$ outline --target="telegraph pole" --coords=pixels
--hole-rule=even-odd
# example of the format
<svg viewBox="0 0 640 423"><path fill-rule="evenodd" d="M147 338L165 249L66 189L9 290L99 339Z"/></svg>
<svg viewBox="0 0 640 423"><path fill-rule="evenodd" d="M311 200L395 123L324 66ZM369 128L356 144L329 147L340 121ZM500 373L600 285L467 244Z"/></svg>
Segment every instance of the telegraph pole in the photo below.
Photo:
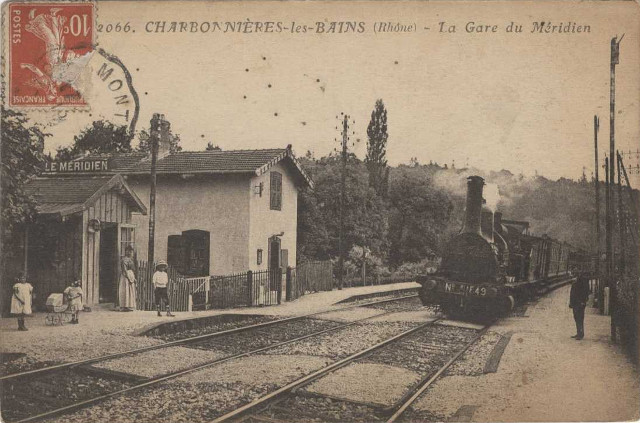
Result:
<svg viewBox="0 0 640 423"><path fill-rule="evenodd" d="M625 216L623 208L623 202L621 162L622 160L621 156L619 152L617 152L617 160L618 198L618 219L620 243L620 247L619 262L620 260L619 271L620 277L622 278L625 272L625 254L626 242L625 237L626 225Z"/></svg>
<svg viewBox="0 0 640 423"><path fill-rule="evenodd" d="M611 341L616 342L616 328L615 307L617 291L616 286L616 278L614 260L613 238L614 222L614 206L613 199L614 191L612 186L615 182L615 165L614 158L616 157L615 144L615 67L619 62L619 45L624 35L618 41L616 36L611 39L610 79L610 147L608 177L610 186L608 190L610 213L608 213L607 227L608 237L608 255L609 269L608 282L610 289L611 334Z"/></svg>
<svg viewBox="0 0 640 423"><path fill-rule="evenodd" d="M339 269L338 288L340 291L343 287L344 255L344 210L346 199L346 176L347 154L348 130L348 122L349 116L345 114L343 119L342 142L342 149L341 154L342 162L341 189L339 213Z"/></svg>
<svg viewBox="0 0 640 423"><path fill-rule="evenodd" d="M606 180L605 189L605 215L606 231L605 235L606 241L606 286L609 286L609 284L611 273L611 262L610 258L611 254L611 244L610 240L611 236L610 221L610 191L609 168L609 161L608 157L605 157L605 182ZM609 298L611 293L609 292Z"/></svg>
<svg viewBox="0 0 640 423"><path fill-rule="evenodd" d="M599 215L600 209L599 182L599 177L598 142L599 120L598 116L594 114L594 140L595 162L595 208L596 239L597 259L595 265L595 275L597 282L597 288L598 290L596 294L598 299L598 305L602 313L603 310L603 302L602 287L600 273L600 257L601 253L600 248L600 219Z"/></svg>
<svg viewBox="0 0 640 423"><path fill-rule="evenodd" d="M155 213L156 191L156 184L157 180L156 173L156 166L158 153L160 132L161 132L162 119L161 115L156 113L151 120L150 137L151 163L150 186L149 224L148 255L148 273L149 277L153 274L154 260L155 230Z"/></svg>

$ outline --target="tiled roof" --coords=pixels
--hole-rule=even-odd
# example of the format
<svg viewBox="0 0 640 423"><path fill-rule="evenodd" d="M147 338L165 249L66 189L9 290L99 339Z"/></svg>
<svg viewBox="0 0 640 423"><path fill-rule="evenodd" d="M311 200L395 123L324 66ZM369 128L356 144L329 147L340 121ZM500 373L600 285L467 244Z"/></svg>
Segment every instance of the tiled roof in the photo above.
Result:
<svg viewBox="0 0 640 423"><path fill-rule="evenodd" d="M104 185L112 179L112 175L104 176L80 176L73 178L56 177L36 178L25 185L25 191L30 195L34 195L39 204L56 203L83 203Z"/></svg>
<svg viewBox="0 0 640 423"><path fill-rule="evenodd" d="M79 176L71 178L61 176L57 177L38 177L28 182L25 186L26 193L34 197L36 201L38 214L55 214L66 215L81 211L92 203L99 195L116 186L124 187L126 195L131 203L135 203L135 208L145 214L146 209L139 199L128 186L121 175L106 175L102 176Z"/></svg>
<svg viewBox="0 0 640 423"><path fill-rule="evenodd" d="M300 178L308 185L312 185L312 181L300 166L289 147L280 149L196 151L175 152L159 158L156 165L156 173L164 174L206 173L210 174L233 173L262 174L272 166L285 159L291 164ZM147 153L120 153L122 154L102 155L95 154L83 157L78 160L88 160L109 159L109 173L120 173L126 175L149 174L151 166L151 161Z"/></svg>
<svg viewBox="0 0 640 423"><path fill-rule="evenodd" d="M156 169L158 173L185 173L192 172L197 173L201 172L212 173L252 173L275 159L283 159L288 149L267 149L263 150L200 151L196 152L177 152L158 159ZM150 173L151 159L147 159L126 169L120 169L124 173Z"/></svg>
<svg viewBox="0 0 640 423"><path fill-rule="evenodd" d="M133 167L148 156L147 153L124 153L112 156L106 155L105 158L109 158L113 167L121 169L129 168Z"/></svg>

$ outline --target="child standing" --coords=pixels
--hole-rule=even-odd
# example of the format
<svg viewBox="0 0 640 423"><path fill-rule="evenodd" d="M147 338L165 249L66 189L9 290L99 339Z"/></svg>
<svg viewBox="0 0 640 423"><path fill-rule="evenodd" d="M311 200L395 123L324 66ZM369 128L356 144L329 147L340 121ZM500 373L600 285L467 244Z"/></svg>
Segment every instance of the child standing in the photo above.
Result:
<svg viewBox="0 0 640 423"><path fill-rule="evenodd" d="M64 291L64 294L69 302L69 309L72 313L72 319L70 323L74 324L78 324L79 311L83 310L83 291L81 287L81 280L77 280L72 283L72 286L67 287Z"/></svg>
<svg viewBox="0 0 640 423"><path fill-rule="evenodd" d="M162 302L164 299L166 306L167 316L173 317L170 311L169 299L167 294L168 276L167 272L168 266L165 260L160 260L156 266L156 270L153 276L152 280L154 287L154 293L157 315L161 317L161 308Z"/></svg>
<svg viewBox="0 0 640 423"><path fill-rule="evenodd" d="M26 276L22 273L20 273L13 287L13 292L11 304L11 314L16 315L17 317L19 331L27 331L25 324L24 316L32 314L32 297L33 289L32 285L26 282Z"/></svg>

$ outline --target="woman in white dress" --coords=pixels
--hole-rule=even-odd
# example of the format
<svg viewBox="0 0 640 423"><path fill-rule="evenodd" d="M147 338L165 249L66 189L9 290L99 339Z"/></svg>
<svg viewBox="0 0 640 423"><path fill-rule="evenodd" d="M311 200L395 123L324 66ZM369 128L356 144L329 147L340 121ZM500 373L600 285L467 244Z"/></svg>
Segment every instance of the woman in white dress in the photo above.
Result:
<svg viewBox="0 0 640 423"><path fill-rule="evenodd" d="M25 324L24 316L32 314L32 297L33 289L32 285L27 282L25 275L21 273L16 280L16 282L13 287L13 293L11 303L11 313L17 317L19 331L27 331Z"/></svg>
<svg viewBox="0 0 640 423"><path fill-rule="evenodd" d="M120 311L133 311L136 307L136 276L135 272L136 268L135 263L133 258L134 254L134 250L132 246L128 245L125 250L125 256L121 261L121 272L119 286L119 301Z"/></svg>

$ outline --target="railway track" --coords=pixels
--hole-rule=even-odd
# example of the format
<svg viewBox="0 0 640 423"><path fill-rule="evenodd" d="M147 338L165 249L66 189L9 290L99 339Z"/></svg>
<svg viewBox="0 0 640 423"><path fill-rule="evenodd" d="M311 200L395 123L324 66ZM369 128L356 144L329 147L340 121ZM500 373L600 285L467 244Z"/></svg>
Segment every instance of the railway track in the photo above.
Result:
<svg viewBox="0 0 640 423"><path fill-rule="evenodd" d="M155 346L142 348L61 365L5 376L1 381L2 385L4 409L3 413L6 421L27 423L65 414L108 399L165 382L172 379L213 366L310 338L347 328L377 317L393 313L383 310L375 315L342 324L328 321L322 322L314 318L324 314L346 311L365 306L388 304L413 298L416 296L409 296L358 304L315 313L256 324L165 343ZM152 377L139 377L111 372L107 375L98 371L94 366L99 363L146 353L157 349L181 346L186 344L203 349L216 348L222 345L218 340L227 340L231 337L243 337L242 346L248 346L240 351L228 351L225 356L211 360L179 370ZM294 325L299 324L308 325L313 320L311 331L295 330ZM68 391L74 392L73 385L86 388L70 398L65 395ZM10 409L21 399L22 410ZM272 333L264 333L275 329L280 332Z"/></svg>
<svg viewBox="0 0 640 423"><path fill-rule="evenodd" d="M337 421L364 422L385 421L389 423L399 421L407 410L426 390L435 381L475 343L487 332L491 324L461 333L459 328L441 325L438 318L406 331L366 349L351 355L311 374L298 379L272 392L245 405L216 418L213 423L233 422L254 423L276 423L295 422L303 420L316 421ZM420 371L420 378L401 396L388 403L380 402L380 395L375 395L375 391L384 392L385 387L381 385L368 390L369 397L377 397L376 401L366 400L367 394L361 388L361 380L354 379L351 385L341 389L342 393L335 393L326 392L327 387L335 387L348 382L337 374L342 369L347 376L356 374L360 371L354 367L350 372L346 371L349 367L374 363L385 365L397 363L398 356L406 354L412 358L406 362L417 362L421 355L425 356L426 351L429 357L421 363L413 363L413 371ZM375 384L373 376L367 381ZM333 381L323 382L333 377Z"/></svg>
<svg viewBox="0 0 640 423"><path fill-rule="evenodd" d="M126 356L147 351L182 345L231 334L253 329L270 326L339 311L368 306L393 302L411 298L417 298L417 294L369 302L360 303L325 311L317 312L249 325L202 335L195 336L167 342L161 344L144 347L72 362L58 364L41 368L20 372L3 375L0 376L0 384L8 381L21 379L72 368Z"/></svg>

